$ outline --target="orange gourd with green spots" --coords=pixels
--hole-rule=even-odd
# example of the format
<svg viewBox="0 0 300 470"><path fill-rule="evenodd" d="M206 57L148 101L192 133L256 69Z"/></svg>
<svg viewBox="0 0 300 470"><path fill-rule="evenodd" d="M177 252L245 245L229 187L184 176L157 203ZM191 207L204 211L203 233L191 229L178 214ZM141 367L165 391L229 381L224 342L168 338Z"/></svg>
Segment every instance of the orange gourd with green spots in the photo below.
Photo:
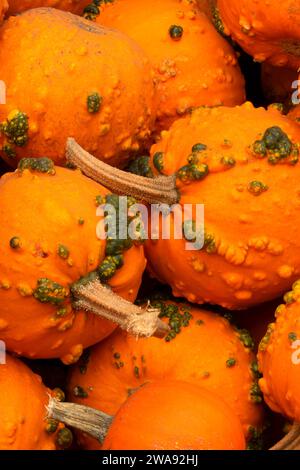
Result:
<svg viewBox="0 0 300 470"><path fill-rule="evenodd" d="M266 402L270 407L274 411L282 414L291 420L296 422L300 422L300 382L299 378L300 364L300 282L298 281L293 285L293 289L284 295L285 304L280 305L276 311L276 321L270 324L266 333L260 344L258 356L259 362L259 367L263 375L259 382Z"/></svg>
<svg viewBox="0 0 300 470"><path fill-rule="evenodd" d="M168 128L174 120L188 112L190 108L199 105L218 105L223 104L229 106L240 104L245 101L244 81L238 65L237 58L233 49L217 32L207 17L199 9L195 0L120 0L116 0L96 7L87 8L85 16L93 19L100 25L117 29L125 33L137 42L149 56L152 65L159 98L158 121L157 126L160 130ZM94 10L100 12L100 14L93 14Z"/></svg>
<svg viewBox="0 0 300 470"><path fill-rule="evenodd" d="M217 3L226 34L230 34L235 41L248 53L253 56L256 61L261 62L266 61L276 66L287 67L298 69L300 64L300 51L299 47L300 33L299 29L300 13L298 1L292 0L284 0L279 3L278 0L270 0L266 1L256 0L218 0Z"/></svg>
<svg viewBox="0 0 300 470"><path fill-rule="evenodd" d="M103 450L168 450L172 449L181 450L245 450L245 442L240 422L231 409L218 397L197 386L187 383L167 380L146 385L127 400L117 413L109 430L103 445Z"/></svg>
<svg viewBox="0 0 300 470"><path fill-rule="evenodd" d="M297 228L300 223L300 206L299 189L300 167L299 161L300 127L275 109L255 109L249 102L240 107L231 108L197 109L189 116L176 122L168 132L162 133L162 138L151 150L151 163L154 174L175 175L179 204L205 204L205 232L203 248L186 251L186 239L175 240L173 228L169 239L147 240L146 253L151 273L164 283L171 285L175 296L187 298L190 302L218 304L231 309L242 309L276 298L289 289L300 273L300 246ZM166 220L173 224L174 216L172 212ZM183 234L189 235L188 223Z"/></svg>
<svg viewBox="0 0 300 470"><path fill-rule="evenodd" d="M0 77L6 84L6 104L0 106L0 155L12 166L16 166L19 159L28 156L52 158L57 164L63 164L65 160L65 144L68 137L73 136L98 157L114 165L125 166L129 155L133 156L148 141L155 116L154 86L147 58L138 46L131 40L119 32L100 27L75 15L49 8L32 9L8 20L0 31Z"/></svg>
<svg viewBox="0 0 300 470"><path fill-rule="evenodd" d="M70 431L66 430L63 425L50 420L46 420L46 407L49 401L50 391L44 386L40 377L36 375L24 364L19 360L6 354L6 364L0 364L0 407L1 411L0 430L0 450L55 450L63 439L66 445L68 440L70 445L72 438Z"/></svg>
<svg viewBox="0 0 300 470"><path fill-rule="evenodd" d="M9 0L9 11L8 13L12 15L17 14L29 9L41 7L51 7L59 9L68 11L80 15L82 12L84 7L86 6L87 0Z"/></svg>
<svg viewBox="0 0 300 470"><path fill-rule="evenodd" d="M115 324L82 310L74 309L70 290L76 281L96 270L103 282L108 283L114 292L128 300L134 301L141 281L141 276L145 266L145 261L142 245L115 244L117 256L111 247L108 255L108 241L98 238L96 231L97 225L104 218L95 214L100 200L114 204L114 197L104 188L82 175L80 171L74 171L54 166L50 159L25 159L20 162L17 172L5 174L0 180L0 240L0 336L9 350L21 355L33 358L60 358L66 363L72 363L79 358L84 348L99 341L110 334L115 328Z"/></svg>
<svg viewBox="0 0 300 470"><path fill-rule="evenodd" d="M161 318L170 325L172 329L168 336L163 340L152 338L137 340L133 337L118 330L105 341L85 352L78 364L72 368L68 389L69 400L98 409L113 416L129 396L146 383L161 380L178 380L192 383L220 396L235 412L243 425L244 434L249 442L249 446L254 445L262 425L262 416L261 399L257 385L257 365L252 351L253 343L247 331L235 329L225 318L213 313L182 303L155 301L152 305L161 307ZM100 444L81 433L79 439L84 448L93 449L100 448Z"/></svg>

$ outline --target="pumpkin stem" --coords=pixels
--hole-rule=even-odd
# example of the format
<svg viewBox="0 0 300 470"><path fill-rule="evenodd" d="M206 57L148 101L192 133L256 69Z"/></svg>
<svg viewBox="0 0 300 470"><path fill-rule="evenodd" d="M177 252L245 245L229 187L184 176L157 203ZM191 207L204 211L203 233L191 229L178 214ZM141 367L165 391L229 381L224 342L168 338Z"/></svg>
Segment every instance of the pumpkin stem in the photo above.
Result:
<svg viewBox="0 0 300 470"><path fill-rule="evenodd" d="M300 448L300 424L296 423L294 423L289 433L280 441L269 450L299 450Z"/></svg>
<svg viewBox="0 0 300 470"><path fill-rule="evenodd" d="M133 335L140 337L146 337L155 336L161 338L168 334L169 328L159 317L160 309L153 308L149 305L145 308L139 307L117 295L108 287L103 285L98 280L94 280L86 284L76 283L72 285L72 293L75 298L74 304L75 308L86 310L117 324L124 330Z"/></svg>
<svg viewBox="0 0 300 470"><path fill-rule="evenodd" d="M47 409L47 413L48 417L56 420L81 431L96 439L101 443L102 443L112 422L113 417L105 413L89 407L72 403L60 402L51 396Z"/></svg>
<svg viewBox="0 0 300 470"><path fill-rule="evenodd" d="M66 158L68 162L77 167L85 174L117 194L132 196L141 201L152 204L163 203L170 205L174 204L178 202L178 193L176 189L176 176L161 176L154 178L148 178L133 174L113 167L97 159L82 148L79 145L73 138L68 138L66 149Z"/></svg>

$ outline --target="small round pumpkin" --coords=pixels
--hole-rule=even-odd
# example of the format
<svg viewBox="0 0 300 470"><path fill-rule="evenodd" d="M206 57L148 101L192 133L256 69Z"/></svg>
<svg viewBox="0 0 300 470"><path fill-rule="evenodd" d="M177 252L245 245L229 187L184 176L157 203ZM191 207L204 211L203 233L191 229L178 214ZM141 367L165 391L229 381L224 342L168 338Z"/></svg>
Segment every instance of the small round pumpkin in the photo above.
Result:
<svg viewBox="0 0 300 470"><path fill-rule="evenodd" d="M163 232L161 223L150 228L145 246L150 272L163 283L171 286L175 296L185 298L193 303L213 303L233 310L244 309L276 298L289 289L300 274L300 247L297 229L300 218L299 182L300 174L299 152L300 144L300 127L273 107L268 110L253 107L250 102L238 107L197 108L186 117L175 122L169 131L162 132L161 139L151 149L150 163L144 158L140 167L136 166L135 171L156 177L148 178L138 175L130 175L117 169L108 169L98 166L96 160L69 140L68 155L70 159L99 181L104 181L108 186L122 188L122 192L152 203L176 204L164 217L164 227L170 227L170 236ZM188 211L197 204L204 205L205 214L203 234L203 219Z"/></svg>
<svg viewBox="0 0 300 470"><path fill-rule="evenodd" d="M0 32L0 78L5 82L7 91L6 104L0 106L0 155L12 166L16 166L20 158L29 156L40 157L47 156L59 164L64 163L66 137L73 136L98 157L114 165L124 166L129 155L133 154L147 143L155 116L154 87L148 62L143 52L134 42L119 32L98 26L75 15L50 8L40 8L28 11L15 17L10 17Z"/></svg>
<svg viewBox="0 0 300 470"><path fill-rule="evenodd" d="M13 15L18 14L26 10L41 7L51 7L71 12L80 15L82 12L84 7L86 6L87 0L9 0L9 9L8 14Z"/></svg>
<svg viewBox="0 0 300 470"><path fill-rule="evenodd" d="M96 7L100 13L98 16L91 14L90 9L86 9L86 17L96 18L97 23L107 27L115 28L125 33L133 39L147 52L154 70L154 79L157 87L159 103L157 128L162 129L169 128L172 122L182 115L187 113L191 107L202 105L224 105L231 106L243 103L245 99L244 80L240 71L235 53L231 47L217 32L206 16L198 8L195 0L145 0L116 0Z"/></svg>
<svg viewBox="0 0 300 470"><path fill-rule="evenodd" d="M98 409L110 415L115 415L127 398L146 383L161 380L177 380L192 383L220 396L238 415L250 447L256 444L255 440L259 435L262 425L262 416L261 399L257 385L257 367L254 355L251 350L253 343L247 331L235 329L224 317L183 303L156 301L153 305L160 308L162 318L172 329L163 341L153 338L137 340L133 337L118 330L106 340L85 352L78 364L71 369L68 388L70 401ZM98 442L81 433L79 439L82 446L88 449L101 448Z"/></svg>
<svg viewBox="0 0 300 470"><path fill-rule="evenodd" d="M181 450L245 450L245 442L240 422L233 412L223 401L213 394L197 386L182 382L166 381L148 384L143 387L126 401L114 418L103 444L103 450L168 450L172 449Z"/></svg>
<svg viewBox="0 0 300 470"><path fill-rule="evenodd" d="M46 419L46 407L49 401L50 391L43 384L40 377L36 375L24 364L19 360L7 355L5 364L0 364L0 406L1 410L0 431L0 450L55 450L59 441L65 436L71 439L71 434L62 425L55 421Z"/></svg>
<svg viewBox="0 0 300 470"><path fill-rule="evenodd" d="M280 305L276 311L276 321L270 324L266 334L260 344L258 356L259 362L259 367L263 375L259 382L266 402L273 411L283 414L291 420L298 422L300 421L300 383L299 379L300 361L300 281L296 281L292 290L284 295L285 304Z"/></svg>
<svg viewBox="0 0 300 470"><path fill-rule="evenodd" d="M300 34L299 30L300 12L298 3L293 0L282 0L279 5L277 0L260 1L256 0L218 0L218 6L221 18L223 22L226 34L230 34L235 41L248 53L253 56L256 61L261 62L266 61L275 66L290 67L297 70L300 64L300 55L299 46Z"/></svg>
<svg viewBox="0 0 300 470"><path fill-rule="evenodd" d="M0 0L0 24L2 23L4 16L8 8L8 5L7 0Z"/></svg>
<svg viewBox="0 0 300 470"><path fill-rule="evenodd" d="M104 218L96 215L97 206L103 201L113 204L116 197L78 171L55 167L49 159L23 159L16 172L5 174L0 180L0 217L2 221L0 229L0 336L10 351L32 358L60 358L66 363L74 362L79 358L84 348L99 341L111 333L117 325L86 311L86 304L74 305L74 294L93 277L110 286L113 292L127 300L134 301L140 285L142 273L145 267L143 247L128 240L114 240L110 243L98 237L96 231L97 226ZM116 300L108 299L110 311ZM109 295L111 290L105 289Z"/></svg>

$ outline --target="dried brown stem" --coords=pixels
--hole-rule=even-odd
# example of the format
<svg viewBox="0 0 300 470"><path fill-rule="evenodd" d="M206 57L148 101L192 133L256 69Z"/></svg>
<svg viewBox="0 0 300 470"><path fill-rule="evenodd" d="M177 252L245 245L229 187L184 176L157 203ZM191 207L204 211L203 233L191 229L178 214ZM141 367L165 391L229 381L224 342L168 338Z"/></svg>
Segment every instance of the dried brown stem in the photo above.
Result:
<svg viewBox="0 0 300 470"><path fill-rule="evenodd" d="M147 178L137 175L129 173L111 166L97 159L80 147L73 138L68 138L66 149L66 157L67 161L79 168L85 174L109 189L115 193L134 197L138 200L152 204L159 203L164 203L170 205L174 204L178 202L178 193L176 189L176 176L161 176L154 178Z"/></svg>
<svg viewBox="0 0 300 470"><path fill-rule="evenodd" d="M61 402L51 397L47 409L48 418L54 419L67 425L86 433L97 440L102 443L112 422L113 417L102 412L89 407L72 403L67 403Z"/></svg>
<svg viewBox="0 0 300 470"><path fill-rule="evenodd" d="M300 424L296 423L294 423L289 433L280 441L269 450L300 450Z"/></svg>
<svg viewBox="0 0 300 470"><path fill-rule="evenodd" d="M124 330L133 335L140 337L146 337L155 336L161 338L168 334L169 328L163 321L159 319L160 310L149 306L145 308L141 308L124 299L113 292L110 288L103 285L98 280L94 280L85 285L80 283L72 285L72 292L76 299L74 303L76 308L88 311L117 324Z"/></svg>
<svg viewBox="0 0 300 470"><path fill-rule="evenodd" d="M114 418L107 414L89 407L71 403L60 402L54 398L51 397L47 409L47 416L79 430L86 433L97 440L102 443ZM289 433L280 441L269 450L274 450L300 450L300 424L295 423Z"/></svg>

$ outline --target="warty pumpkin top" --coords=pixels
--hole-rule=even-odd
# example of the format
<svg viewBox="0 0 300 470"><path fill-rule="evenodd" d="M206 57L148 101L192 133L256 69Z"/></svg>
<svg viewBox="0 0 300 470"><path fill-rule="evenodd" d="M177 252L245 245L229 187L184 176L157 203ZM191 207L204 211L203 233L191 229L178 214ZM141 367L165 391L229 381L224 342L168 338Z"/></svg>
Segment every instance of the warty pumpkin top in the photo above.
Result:
<svg viewBox="0 0 300 470"><path fill-rule="evenodd" d="M180 203L203 203L205 212L205 237L204 246L201 251L185 252L183 240L160 240L156 243L147 242L146 250L151 269L161 280L170 283L176 296L184 296L193 302L202 301L216 303L228 308L243 308L275 298L289 288L299 275L300 261L297 255L298 251L297 218L299 214L299 195L298 184L300 172L299 160L300 128L275 109L256 109L248 103L240 107L230 108L199 108L184 120L177 121L169 132L162 133L161 141L152 147L151 153L152 169L166 175L176 174ZM167 251L168 261L161 261Z"/></svg>
<svg viewBox="0 0 300 470"><path fill-rule="evenodd" d="M267 61L273 65L283 67L291 67L297 70L300 64L300 50L299 46L300 34L299 28L300 14L298 2L294 0L284 0L279 3L278 0L218 0L217 3L226 34L230 34L235 41L248 53L253 56L256 61L261 62Z"/></svg>
<svg viewBox="0 0 300 470"><path fill-rule="evenodd" d="M163 131L160 140L152 147L150 160L145 159L141 168L142 174L152 174L153 178L129 175L119 170L103 168L89 155L83 152L71 140L68 145L68 153L71 160L91 176L114 188L119 187L122 191L152 203L162 202L170 204L203 204L205 212L204 246L191 251L186 250L186 237L177 240L172 233L170 239L147 240L146 253L152 273L164 283L171 285L175 296L184 297L195 303L215 303L231 309L246 308L277 297L290 288L300 273L298 223L300 202L298 185L300 174L299 157L300 127L275 109L254 108L250 102L239 107L219 107L213 108L201 107L193 111L186 117L175 122L169 131ZM182 225L184 236L189 234L189 227L194 228L194 220L188 220L186 225ZM175 215L171 212L168 216L172 223Z"/></svg>
<svg viewBox="0 0 300 470"><path fill-rule="evenodd" d="M100 284L108 285L119 295L117 309L121 309L121 297L134 302L145 266L142 244L132 244L129 239L122 242L99 239L96 232L97 225L104 217L95 214L100 200L114 201L114 197L108 191L79 172L54 166L49 159L25 159L20 162L19 169L14 173L7 173L0 179L0 217L2 221L0 229L0 334L8 349L21 355L37 358L60 357L65 363L76 362L85 347L102 339L112 332L116 326L108 319L113 319L112 312L105 320L85 311L87 307L81 296L82 304L78 305L74 303L83 288L95 285L101 290L100 299L108 296L107 304L112 309L114 302L108 289ZM98 293L90 292L97 299ZM89 278L80 279L89 274Z"/></svg>
<svg viewBox="0 0 300 470"><path fill-rule="evenodd" d="M66 139L70 136L74 137L99 158L116 165L124 166L129 156L147 144L155 118L156 110L152 77L147 58L138 45L121 33L107 28L101 27L75 15L50 8L37 8L8 19L0 32L0 76L6 85L6 104L0 106L0 154L12 167L16 167L19 160L30 155L37 157L49 156L57 164L63 164Z"/></svg>
<svg viewBox="0 0 300 470"><path fill-rule="evenodd" d="M236 54L231 46L218 34L206 15L199 10L196 0L114 0L113 2L101 3L99 7L91 6L91 10L87 7L85 17L94 19L101 25L118 29L132 38L143 48L148 55L154 71L154 80L157 86L159 102L157 129L163 129L169 128L172 122L184 114L192 107L200 105L225 105L230 106L243 103L245 99L244 79L239 68ZM95 8L100 14L92 15Z"/></svg>

